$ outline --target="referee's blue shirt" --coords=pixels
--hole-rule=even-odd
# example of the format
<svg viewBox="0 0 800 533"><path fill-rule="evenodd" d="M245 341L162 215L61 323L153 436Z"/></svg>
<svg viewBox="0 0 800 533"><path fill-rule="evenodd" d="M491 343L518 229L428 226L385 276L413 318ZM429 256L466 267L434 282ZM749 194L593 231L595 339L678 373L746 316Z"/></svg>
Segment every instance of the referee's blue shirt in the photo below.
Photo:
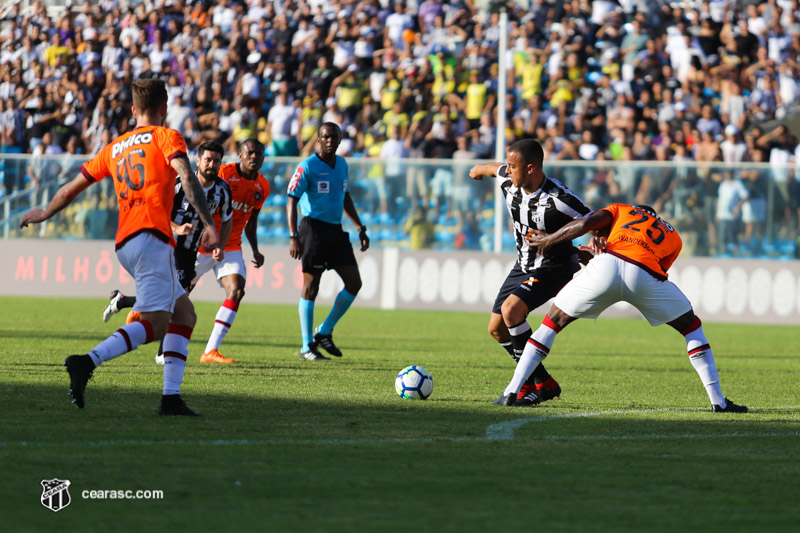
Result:
<svg viewBox="0 0 800 533"><path fill-rule="evenodd" d="M336 155L334 168L322 160L315 153L302 162L297 168L289 183L287 193L288 195L299 199L298 206L302 216L316 219L333 224L342 224L344 195L348 190L348 165L343 157Z"/></svg>

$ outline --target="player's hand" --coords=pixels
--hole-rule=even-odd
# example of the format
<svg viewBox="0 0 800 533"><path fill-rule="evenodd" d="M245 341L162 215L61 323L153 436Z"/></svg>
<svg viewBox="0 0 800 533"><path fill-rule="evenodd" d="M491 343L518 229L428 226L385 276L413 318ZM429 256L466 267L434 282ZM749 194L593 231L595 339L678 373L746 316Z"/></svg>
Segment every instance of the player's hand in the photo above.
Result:
<svg viewBox="0 0 800 533"><path fill-rule="evenodd" d="M219 237L213 225L205 227L202 234L200 243L204 250L211 252L215 249L219 247Z"/></svg>
<svg viewBox="0 0 800 533"><path fill-rule="evenodd" d="M538 255L543 255L550 247L549 240L549 235L543 231L531 229L524 237L524 239L529 246L537 248L538 251Z"/></svg>
<svg viewBox="0 0 800 533"><path fill-rule="evenodd" d="M485 175L486 175L483 170L484 164L479 164L472 167L469 172L469 177L476 180L482 180Z"/></svg>
<svg viewBox="0 0 800 533"><path fill-rule="evenodd" d="M25 228L30 224L34 224L42 222L48 219L47 218L44 211L40 209L32 209L25 213L21 219L20 224L20 228Z"/></svg>
<svg viewBox="0 0 800 533"><path fill-rule="evenodd" d="M190 223L186 223L179 226L175 226L175 233L179 235L190 235L195 231L195 227Z"/></svg>
<svg viewBox="0 0 800 533"><path fill-rule="evenodd" d="M607 247L607 240L603 237L596 236L592 238L587 246L579 246L579 250L585 250L592 253L592 254L597 255L605 252Z"/></svg>
<svg viewBox="0 0 800 533"><path fill-rule="evenodd" d="M213 259L218 262L221 262L224 258L224 250L220 247L218 247L213 250L212 255Z"/></svg>
<svg viewBox="0 0 800 533"><path fill-rule="evenodd" d="M253 251L253 255L254 259L252 261L256 268L260 268L264 263L265 258L264 255L257 251Z"/></svg>
<svg viewBox="0 0 800 533"><path fill-rule="evenodd" d="M302 255L302 251L299 240L298 238L290 238L290 246L289 250L290 256L294 259L300 259Z"/></svg>
<svg viewBox="0 0 800 533"><path fill-rule="evenodd" d="M360 251L364 252L365 251L369 248L370 241L367 235L366 231L360 231L359 234L359 239L361 244Z"/></svg>

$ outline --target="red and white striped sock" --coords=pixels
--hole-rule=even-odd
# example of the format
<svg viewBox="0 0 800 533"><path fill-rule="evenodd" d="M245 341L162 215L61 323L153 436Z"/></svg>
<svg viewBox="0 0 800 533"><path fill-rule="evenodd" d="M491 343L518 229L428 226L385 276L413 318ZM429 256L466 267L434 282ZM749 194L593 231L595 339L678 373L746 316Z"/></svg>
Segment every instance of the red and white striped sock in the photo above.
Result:
<svg viewBox="0 0 800 533"><path fill-rule="evenodd" d="M140 345L149 343L153 341L153 328L149 321L144 320L133 322L121 327L105 340L89 351L89 355L96 366L134 350Z"/></svg>
<svg viewBox="0 0 800 533"><path fill-rule="evenodd" d="M720 387L718 373L713 353L703 331L702 324L699 318L696 316L694 322L685 330L681 332L685 337L687 344L687 352L691 363L700 377L705 388L712 405L718 405L724 408L726 405L726 401Z"/></svg>
<svg viewBox="0 0 800 533"><path fill-rule="evenodd" d="M239 304L231 299L226 299L220 308L215 318L215 323L205 349L205 353L218 349L233 323L237 314Z"/></svg>
<svg viewBox="0 0 800 533"><path fill-rule="evenodd" d="M515 370L513 378L504 392L504 394L518 394L522 386L540 363L546 358L555 339L556 335L560 329L547 315L540 326L531 336L528 340Z"/></svg>
<svg viewBox="0 0 800 533"><path fill-rule="evenodd" d="M180 394L180 387L183 379L188 353L188 345L192 334L193 328L184 325L174 324L170 324L163 343L164 355L163 384L163 395Z"/></svg>

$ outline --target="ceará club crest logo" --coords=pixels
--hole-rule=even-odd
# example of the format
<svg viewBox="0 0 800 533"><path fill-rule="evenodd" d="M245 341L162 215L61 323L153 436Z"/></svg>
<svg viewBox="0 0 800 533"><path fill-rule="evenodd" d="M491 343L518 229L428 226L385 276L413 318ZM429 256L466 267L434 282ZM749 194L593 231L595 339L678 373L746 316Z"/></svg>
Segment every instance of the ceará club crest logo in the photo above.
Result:
<svg viewBox="0 0 800 533"><path fill-rule="evenodd" d="M49 480L42 480L41 483L43 490L41 497L41 504L55 513L66 507L71 503L71 498L68 489L71 484L70 480L51 479Z"/></svg>

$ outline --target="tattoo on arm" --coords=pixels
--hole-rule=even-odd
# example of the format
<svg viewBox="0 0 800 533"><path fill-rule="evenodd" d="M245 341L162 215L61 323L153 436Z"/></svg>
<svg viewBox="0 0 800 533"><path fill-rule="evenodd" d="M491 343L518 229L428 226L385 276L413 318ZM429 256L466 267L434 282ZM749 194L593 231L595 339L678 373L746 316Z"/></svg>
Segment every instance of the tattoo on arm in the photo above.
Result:
<svg viewBox="0 0 800 533"><path fill-rule="evenodd" d="M204 225L213 227L213 220L204 197L204 192L199 182L193 173L188 158L184 156L176 158L172 160L172 165L179 174L186 197L191 204L197 210Z"/></svg>

